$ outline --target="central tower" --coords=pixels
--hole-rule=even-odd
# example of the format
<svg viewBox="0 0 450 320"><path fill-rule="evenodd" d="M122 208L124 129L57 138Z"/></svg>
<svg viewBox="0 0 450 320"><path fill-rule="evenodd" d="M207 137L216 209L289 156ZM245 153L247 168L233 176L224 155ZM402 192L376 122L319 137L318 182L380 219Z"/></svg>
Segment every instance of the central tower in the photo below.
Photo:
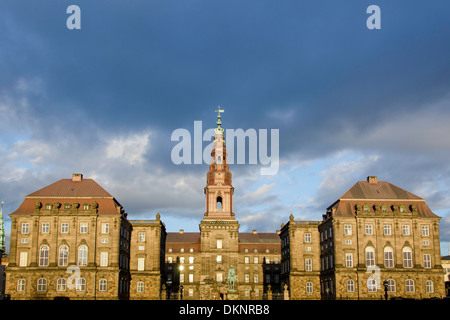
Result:
<svg viewBox="0 0 450 320"><path fill-rule="evenodd" d="M208 299L225 295L228 290L227 278L228 272L231 266L237 269L239 253L238 240L239 223L235 220L235 216L233 212L233 197L234 189L231 184L232 176L227 161L227 155L224 136L224 130L221 126L221 114L225 111L218 106L218 112L213 145L211 153L211 161L207 175L207 183L204 189L206 201L206 208L203 219L199 225L201 237L201 257L200 296ZM239 283L239 274L237 280Z"/></svg>

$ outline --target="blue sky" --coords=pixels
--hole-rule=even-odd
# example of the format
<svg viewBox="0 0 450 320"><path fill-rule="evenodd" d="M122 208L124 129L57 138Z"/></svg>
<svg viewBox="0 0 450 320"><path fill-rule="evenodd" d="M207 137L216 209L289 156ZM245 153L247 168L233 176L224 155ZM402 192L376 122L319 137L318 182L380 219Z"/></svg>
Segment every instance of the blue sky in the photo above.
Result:
<svg viewBox="0 0 450 320"><path fill-rule="evenodd" d="M194 121L202 121L204 130L215 126L215 109L220 104L225 110L222 120L224 128L280 129L280 169L276 176L260 176L258 165L233 165L231 169L235 188L235 212L243 231L254 229L273 232L293 213L297 219L320 220L326 208L357 181L373 175L425 198L433 211L441 217L441 251L447 255L447 244L450 240L450 61L450 3L446 1L371 1L207 0L93 1L5 0L0 4L0 199L5 202L4 215L9 230L9 214L19 206L25 195L75 172L82 172L86 178L93 178L118 199L128 212L130 219L153 218L159 211L169 231L198 231L198 224L203 216L207 165L174 165L170 158L172 148L171 133L178 128L193 130ZM73 3L81 8L81 30L67 30L67 7ZM366 8L374 3L381 8L381 30L368 30Z"/></svg>

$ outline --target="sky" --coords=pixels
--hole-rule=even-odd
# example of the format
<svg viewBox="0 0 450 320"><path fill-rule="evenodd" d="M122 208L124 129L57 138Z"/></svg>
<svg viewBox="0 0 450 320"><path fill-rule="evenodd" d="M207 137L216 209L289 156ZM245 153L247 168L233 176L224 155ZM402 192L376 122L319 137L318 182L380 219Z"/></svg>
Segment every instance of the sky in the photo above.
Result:
<svg viewBox="0 0 450 320"><path fill-rule="evenodd" d="M441 253L447 256L450 242L450 103L450 1L322 0L133 0L127 1L1 0L0 5L0 201L4 201L3 213L8 237L10 228L9 214L17 209L25 196L56 181L79 173L98 182L122 204L131 219L153 219L158 211L169 232L183 230L196 232L205 211L204 189L209 163L174 165L170 153L177 143L170 138L174 130L181 128L194 133L194 121L201 121L203 130L215 127L217 105L223 108L222 122L225 129L279 130L279 171L273 175L261 175L262 164L233 164L234 210L241 231L275 232L293 214L295 219L320 221L326 209L355 183L372 174L426 199L428 205L440 218ZM68 29L67 22L71 15L66 8L76 4L81 10L81 29ZM369 5L380 7L381 29L368 29Z"/></svg>

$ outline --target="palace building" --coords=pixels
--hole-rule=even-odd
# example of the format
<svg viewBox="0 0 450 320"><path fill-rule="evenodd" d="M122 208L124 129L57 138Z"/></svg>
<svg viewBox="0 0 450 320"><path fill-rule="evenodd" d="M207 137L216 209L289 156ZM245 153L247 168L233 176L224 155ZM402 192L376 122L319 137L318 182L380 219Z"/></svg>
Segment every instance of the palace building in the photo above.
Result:
<svg viewBox="0 0 450 320"><path fill-rule="evenodd" d="M62 179L27 196L19 208L11 214L11 235L9 264L6 270L6 292L13 299L52 299L65 297L72 299L134 299L145 300L186 299L199 300L222 299L256 300L269 299L313 300L328 299L379 299L387 293L390 298L400 297L418 299L444 296L443 270L440 264L439 217L432 212L423 199L374 176L357 183L328 207L321 221L298 221L291 214L288 221L273 233L239 232L239 223L233 209L234 189L227 159L227 154L219 110L209 168L206 175L205 198L205 211L199 225L199 232L168 232L158 213L153 220L128 220L127 214L119 202L92 179L84 179L81 174L74 174L72 179ZM230 268L235 270L237 281L232 291L227 280Z"/></svg>

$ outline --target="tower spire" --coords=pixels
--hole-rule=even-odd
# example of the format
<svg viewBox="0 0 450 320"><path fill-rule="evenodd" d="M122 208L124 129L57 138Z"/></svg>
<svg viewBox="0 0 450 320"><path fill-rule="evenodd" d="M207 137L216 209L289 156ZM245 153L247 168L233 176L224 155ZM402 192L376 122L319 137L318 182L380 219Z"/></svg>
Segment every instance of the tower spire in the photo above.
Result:
<svg viewBox="0 0 450 320"><path fill-rule="evenodd" d="M215 129L215 133L218 134L223 134L224 130L221 126L222 122L221 121L221 113L224 113L224 111L219 105L217 110L214 111L218 113L217 117L217 121L216 123L218 127Z"/></svg>

